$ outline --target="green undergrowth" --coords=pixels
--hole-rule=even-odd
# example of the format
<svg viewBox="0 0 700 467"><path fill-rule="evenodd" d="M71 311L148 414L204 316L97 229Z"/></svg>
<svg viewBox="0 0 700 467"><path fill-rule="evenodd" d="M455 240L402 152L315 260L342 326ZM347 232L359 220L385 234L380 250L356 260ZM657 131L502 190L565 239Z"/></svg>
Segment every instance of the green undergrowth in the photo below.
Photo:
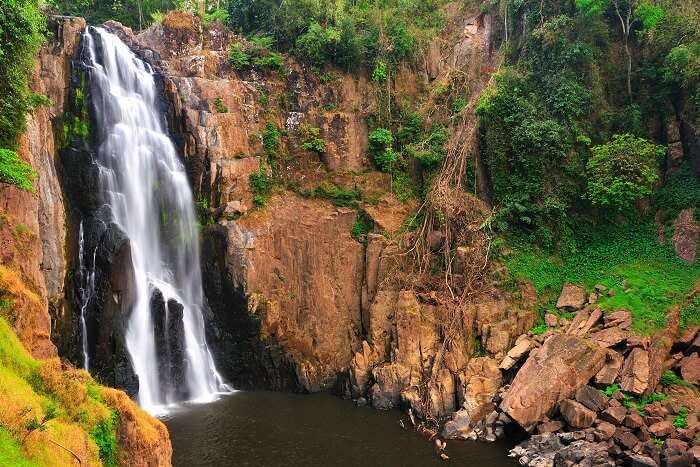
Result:
<svg viewBox="0 0 700 467"><path fill-rule="evenodd" d="M83 461L93 465L117 466L117 431L118 415L103 399L100 388L84 370L63 369L57 359L40 362L32 358L24 348L5 319L0 318L0 398L3 402L0 412L0 465L25 466L64 465L71 462L73 458L67 449L82 453ZM62 444L63 448L47 440Z"/></svg>
<svg viewBox="0 0 700 467"><path fill-rule="evenodd" d="M513 279L523 278L531 281L538 293L545 298L550 306L555 302L563 284L568 283L583 285L590 292L596 284L601 284L614 291L614 296L602 295L598 303L605 311L623 309L631 311L633 316L633 329L640 334L646 334L665 325L667 312L672 305L678 304L685 305L683 324L689 324L700 321L698 308L686 303L686 297L700 278L700 264L689 265L677 257L669 246L657 244L656 229L652 223L642 222L637 224L612 225L599 228L586 236L580 235L576 242L578 246L567 254L553 254L520 242L514 241L509 252L504 255L504 261Z"/></svg>

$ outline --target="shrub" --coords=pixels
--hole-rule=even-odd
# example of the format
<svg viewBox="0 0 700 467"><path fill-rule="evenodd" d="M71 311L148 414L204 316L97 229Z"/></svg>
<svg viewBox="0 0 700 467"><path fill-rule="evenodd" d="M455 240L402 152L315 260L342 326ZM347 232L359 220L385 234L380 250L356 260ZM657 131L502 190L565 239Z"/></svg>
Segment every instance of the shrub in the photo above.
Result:
<svg viewBox="0 0 700 467"><path fill-rule="evenodd" d="M397 155L392 148L393 140L393 136L390 130L383 128L377 128L368 134L368 147L371 160L377 165L379 169L385 172L390 172L392 165L397 159Z"/></svg>
<svg viewBox="0 0 700 467"><path fill-rule="evenodd" d="M388 67L386 62L382 60L378 60L376 63L371 76L372 81L379 83L384 83L388 78Z"/></svg>
<svg viewBox="0 0 700 467"><path fill-rule="evenodd" d="M248 68L251 64L251 59L248 53L244 49L242 43L236 42L231 45L229 52L228 59L230 65L236 70L242 70Z"/></svg>
<svg viewBox="0 0 700 467"><path fill-rule="evenodd" d="M266 127L261 136L263 147L267 153L271 153L276 151L279 147L280 136L280 132L275 123L271 122L267 122Z"/></svg>
<svg viewBox="0 0 700 467"><path fill-rule="evenodd" d="M31 108L31 94L28 88L28 79L31 72L36 52L44 38L45 24L45 18L39 9L38 0L0 0L0 144L0 148L16 149L18 139L26 127L26 114ZM8 153L2 157L7 158Z"/></svg>
<svg viewBox="0 0 700 467"><path fill-rule="evenodd" d="M118 416L116 412L112 412L111 416L97 424L90 432L90 436L98 447L101 461L105 467L115 467L118 465L117 460L117 444L116 427Z"/></svg>
<svg viewBox="0 0 700 467"><path fill-rule="evenodd" d="M587 197L595 205L615 207L621 209L632 207L636 200L651 194L653 185L658 179L658 161L665 153L665 149L644 139L635 137L629 134L614 136L612 142L592 147L592 155L587 164L588 190Z"/></svg>
<svg viewBox="0 0 700 467"><path fill-rule="evenodd" d="M673 421L673 426L680 429L684 429L688 428L687 418L689 414L689 410L685 407L681 407L678 412Z"/></svg>
<svg viewBox="0 0 700 467"><path fill-rule="evenodd" d="M223 101L221 97L217 97L213 100L213 104L215 109L218 113L226 113L228 112L228 108L223 104Z"/></svg>
<svg viewBox="0 0 700 467"><path fill-rule="evenodd" d="M325 153L326 149L326 145L320 134L320 129L316 127L312 127L307 124L302 124L299 129L299 134L302 144L302 148L309 151L314 152L320 155Z"/></svg>
<svg viewBox="0 0 700 467"><path fill-rule="evenodd" d="M667 219L671 219L677 216L680 211L686 208L695 208L697 213L700 214L700 179L694 175L690 164L686 163L670 176L664 185L657 191L653 194L653 203L656 208L663 210L664 215Z"/></svg>
<svg viewBox="0 0 700 467"><path fill-rule="evenodd" d="M14 151L7 149L0 149L0 181L6 183L11 184L21 189L34 192L33 180L36 178L36 174L30 165L19 158L18 154Z"/></svg>
<svg viewBox="0 0 700 467"><path fill-rule="evenodd" d="M267 199L275 183L274 178L268 174L268 167L261 163L259 170L250 174L249 177L250 188L254 195L253 200L256 206L263 207L265 206Z"/></svg>

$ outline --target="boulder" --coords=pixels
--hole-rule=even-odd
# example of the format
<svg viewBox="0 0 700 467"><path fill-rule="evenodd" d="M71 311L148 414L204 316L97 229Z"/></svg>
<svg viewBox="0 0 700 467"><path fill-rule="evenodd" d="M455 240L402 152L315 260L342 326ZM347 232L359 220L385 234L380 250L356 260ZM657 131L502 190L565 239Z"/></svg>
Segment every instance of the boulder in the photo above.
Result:
<svg viewBox="0 0 700 467"><path fill-rule="evenodd" d="M700 227L695 221L694 208L687 208L680 212L674 223L673 245L677 255L686 262L690 264L694 263L697 255L698 244L700 241Z"/></svg>
<svg viewBox="0 0 700 467"><path fill-rule="evenodd" d="M643 418L636 412L630 412L623 421L623 425L631 429L637 429L645 425Z"/></svg>
<svg viewBox="0 0 700 467"><path fill-rule="evenodd" d="M586 294L584 288L571 284L565 284L562 289L561 294L555 306L559 309L566 309L577 310L583 307L586 301Z"/></svg>
<svg viewBox="0 0 700 467"><path fill-rule="evenodd" d="M630 325L631 327L632 317L630 312L626 310L619 310L615 312L608 314L604 316L604 321L605 327L610 327L617 326L623 329L627 329ZM614 296L614 293L612 294L609 293L609 296ZM609 292L615 292L611 288Z"/></svg>
<svg viewBox="0 0 700 467"><path fill-rule="evenodd" d="M546 313L544 319L546 325L550 327L556 327L558 324L558 320L557 316L551 313Z"/></svg>
<svg viewBox="0 0 700 467"><path fill-rule="evenodd" d="M556 432L560 430L564 427L564 423L559 420L554 420L541 423L537 426L537 432L540 434L548 433L552 433Z"/></svg>
<svg viewBox="0 0 700 467"><path fill-rule="evenodd" d="M594 433L594 436L597 441L606 441L613 437L616 431L616 427L612 424L604 421L599 421L596 425Z"/></svg>
<svg viewBox="0 0 700 467"><path fill-rule="evenodd" d="M654 459L646 456L637 455L629 456L629 463L630 467L658 467L658 466Z"/></svg>
<svg viewBox="0 0 700 467"><path fill-rule="evenodd" d="M589 409L598 412L602 411L608 407L608 398L600 391L588 385L584 385L577 390L575 394L575 399Z"/></svg>
<svg viewBox="0 0 700 467"><path fill-rule="evenodd" d="M695 464L700 464L700 446L694 446L690 448L689 452L693 453Z"/></svg>
<svg viewBox="0 0 700 467"><path fill-rule="evenodd" d="M472 431L471 424L471 418L467 410L461 409L452 415L452 419L446 422L442 432L442 436L447 439L460 439L467 440Z"/></svg>
<svg viewBox="0 0 700 467"><path fill-rule="evenodd" d="M522 358L529 352L532 346L532 342L528 339L523 339L518 341L514 347L510 349L506 356L499 367L500 369L504 370L508 370L511 368Z"/></svg>
<svg viewBox="0 0 700 467"><path fill-rule="evenodd" d="M579 429L591 427L596 417L595 412L587 408L582 404L573 400L568 399L560 402L559 405L559 409L562 416L570 427Z"/></svg>
<svg viewBox="0 0 700 467"><path fill-rule="evenodd" d="M641 395L646 391L649 385L650 364L648 352L642 348L636 347L630 353L626 359L622 369L620 380L622 390L637 395Z"/></svg>
<svg viewBox="0 0 700 467"><path fill-rule="evenodd" d="M664 420L665 421L658 422L651 425L648 429L651 434L658 438L667 436L673 433L675 429L671 422Z"/></svg>
<svg viewBox="0 0 700 467"><path fill-rule="evenodd" d="M700 356L698 356L698 353L694 353L689 356L682 359L680 363L680 368L681 374L683 379L691 383L696 385L700 384Z"/></svg>
<svg viewBox="0 0 700 467"><path fill-rule="evenodd" d="M619 425L624 419L627 414L627 409L621 405L616 407L610 407L602 412L600 415L600 419L607 422L611 423L615 425Z"/></svg>
<svg viewBox="0 0 700 467"><path fill-rule="evenodd" d="M636 446L639 442L639 439L632 433L628 431L618 431L614 436L615 442L621 447L626 450L630 450Z"/></svg>
<svg viewBox="0 0 700 467"><path fill-rule="evenodd" d="M629 332L624 330L617 326L606 328L589 336L591 340L592 340L602 347L612 347L628 339L629 337Z"/></svg>
<svg viewBox="0 0 700 467"><path fill-rule="evenodd" d="M610 385L614 383L618 376L624 360L621 354L613 350L607 350L606 357L604 365L600 371L595 375L595 382L600 385Z"/></svg>
<svg viewBox="0 0 700 467"><path fill-rule="evenodd" d="M476 421L481 419L486 416L493 407L492 402L500 387L502 382L502 376L497 364L496 360L490 357L475 357L470 360L465 371L458 375L459 383L457 389L457 393L458 401L472 420Z"/></svg>
<svg viewBox="0 0 700 467"><path fill-rule="evenodd" d="M525 429L530 428L555 407L559 402L572 396L579 387L587 383L603 366L606 352L596 345L584 339L569 334L557 334L549 337L535 355L531 354L516 376L500 405L501 409Z"/></svg>

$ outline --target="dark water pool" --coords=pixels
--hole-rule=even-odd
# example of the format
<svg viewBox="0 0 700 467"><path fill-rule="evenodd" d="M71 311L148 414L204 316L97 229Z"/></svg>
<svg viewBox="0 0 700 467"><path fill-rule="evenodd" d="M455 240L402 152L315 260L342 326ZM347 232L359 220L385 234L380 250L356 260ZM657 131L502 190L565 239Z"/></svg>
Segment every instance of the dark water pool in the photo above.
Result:
<svg viewBox="0 0 700 467"><path fill-rule="evenodd" d="M449 441L447 449L450 461L442 461L436 456L431 443L415 432L403 430L398 423L401 414L396 411L381 412L367 407L356 407L350 402L327 394L305 395L258 391L234 393L210 404L183 407L164 419L170 431L174 451L173 462L175 467L216 466L313 467L318 466L349 467L362 466L403 467L444 466L504 467L518 465L507 457L508 444Z"/></svg>

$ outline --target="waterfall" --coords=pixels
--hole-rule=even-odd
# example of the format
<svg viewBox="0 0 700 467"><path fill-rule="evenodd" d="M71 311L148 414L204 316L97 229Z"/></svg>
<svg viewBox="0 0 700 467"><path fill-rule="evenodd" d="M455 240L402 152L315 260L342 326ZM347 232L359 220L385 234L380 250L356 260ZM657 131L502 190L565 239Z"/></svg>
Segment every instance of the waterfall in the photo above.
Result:
<svg viewBox="0 0 700 467"><path fill-rule="evenodd" d="M81 220L79 228L78 263L78 277L80 286L79 293L81 304L80 308L81 340L81 344L83 359L83 368L89 372L88 333L86 319L86 310L95 291L95 278L94 267L97 248L93 251L92 259L92 263L89 267L85 261L83 222Z"/></svg>
<svg viewBox="0 0 700 467"><path fill-rule="evenodd" d="M89 27L84 36L91 87L91 97L96 123L95 131L99 145L96 162L99 166L99 185L103 200L110 208L112 219L126 234L130 243L134 276L135 300L125 332L125 340L131 363L139 381L138 403L150 412L163 411L166 406L178 402L176 394L185 394L189 400L210 401L216 393L228 390L217 371L206 343L202 311L204 303L200 265L197 222L192 194L185 171L172 142L166 133L158 105L158 93L153 71L149 65L140 59L115 35L102 28ZM152 299L156 294L164 300L165 335L173 301L182 307L183 346L184 372L184 387L167 388L159 364L159 352L164 352L155 336Z"/></svg>

